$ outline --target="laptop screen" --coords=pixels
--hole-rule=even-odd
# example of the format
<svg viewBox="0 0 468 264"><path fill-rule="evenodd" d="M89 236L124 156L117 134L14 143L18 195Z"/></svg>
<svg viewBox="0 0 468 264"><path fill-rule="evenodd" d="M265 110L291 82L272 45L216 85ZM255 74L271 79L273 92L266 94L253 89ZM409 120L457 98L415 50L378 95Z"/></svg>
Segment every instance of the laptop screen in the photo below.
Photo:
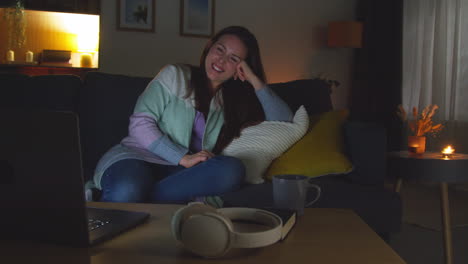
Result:
<svg viewBox="0 0 468 264"><path fill-rule="evenodd" d="M65 244L85 245L89 243L86 210L84 197L79 137L78 118L75 113L65 112L39 111L23 111L15 109L3 109L0 113L0 168L2 176L0 182L0 195L2 215L0 219L0 236L12 239L23 239L40 240Z"/></svg>

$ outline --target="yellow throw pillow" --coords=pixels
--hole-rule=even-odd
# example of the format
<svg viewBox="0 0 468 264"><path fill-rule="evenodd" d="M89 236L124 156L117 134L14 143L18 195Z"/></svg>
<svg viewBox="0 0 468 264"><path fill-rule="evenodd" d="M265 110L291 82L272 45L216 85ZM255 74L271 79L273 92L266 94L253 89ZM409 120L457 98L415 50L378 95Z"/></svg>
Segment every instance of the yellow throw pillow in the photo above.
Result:
<svg viewBox="0 0 468 264"><path fill-rule="evenodd" d="M349 114L349 110L343 109L324 113L310 117L310 121L309 130L303 138L297 142L288 150L279 157L273 161L265 175L266 178L271 180L273 175L288 174L298 174L313 177L331 174L349 173L352 169L352 164L344 153L343 124Z"/></svg>

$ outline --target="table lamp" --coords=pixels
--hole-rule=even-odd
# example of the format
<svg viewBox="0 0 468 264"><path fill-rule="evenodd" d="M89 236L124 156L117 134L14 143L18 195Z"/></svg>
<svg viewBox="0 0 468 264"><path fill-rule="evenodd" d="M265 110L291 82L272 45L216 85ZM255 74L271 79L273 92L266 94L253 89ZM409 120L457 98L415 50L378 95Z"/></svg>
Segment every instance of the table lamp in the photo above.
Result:
<svg viewBox="0 0 468 264"><path fill-rule="evenodd" d="M328 27L328 46L331 47L362 48L363 23L355 21L332 21L334 22L329 22Z"/></svg>

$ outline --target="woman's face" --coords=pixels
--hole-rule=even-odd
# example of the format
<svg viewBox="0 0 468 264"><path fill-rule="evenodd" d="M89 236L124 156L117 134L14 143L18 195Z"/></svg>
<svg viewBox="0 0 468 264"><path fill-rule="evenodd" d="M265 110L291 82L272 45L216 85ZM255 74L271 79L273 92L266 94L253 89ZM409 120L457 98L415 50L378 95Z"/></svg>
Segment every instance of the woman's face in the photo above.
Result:
<svg viewBox="0 0 468 264"><path fill-rule="evenodd" d="M210 49L205 59L205 67L207 76L214 88L216 88L225 81L233 77L237 70L239 63L245 59L247 55L247 49L243 42L239 38L234 35L223 35L213 45Z"/></svg>

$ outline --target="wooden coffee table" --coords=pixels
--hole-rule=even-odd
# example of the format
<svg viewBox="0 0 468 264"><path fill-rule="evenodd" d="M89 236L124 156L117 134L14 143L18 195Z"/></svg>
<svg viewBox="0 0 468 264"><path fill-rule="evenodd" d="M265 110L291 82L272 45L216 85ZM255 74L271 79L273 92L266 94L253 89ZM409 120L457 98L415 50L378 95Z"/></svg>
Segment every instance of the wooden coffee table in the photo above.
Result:
<svg viewBox="0 0 468 264"><path fill-rule="evenodd" d="M195 256L181 248L170 234L171 214L181 206L175 205L98 203L93 202L89 204L96 207L121 209L150 212L151 216L147 222L106 242L89 249L82 249L22 242L10 243L0 243L6 263L72 263L113 264L123 263L127 264L200 263L293 263L297 264L304 263L360 263L405 263L398 255L351 210L341 209L323 209L309 208L305 210L305 214L298 219L296 225L285 240L264 248L254 249L236 249L231 251L224 257L220 259L206 259Z"/></svg>

